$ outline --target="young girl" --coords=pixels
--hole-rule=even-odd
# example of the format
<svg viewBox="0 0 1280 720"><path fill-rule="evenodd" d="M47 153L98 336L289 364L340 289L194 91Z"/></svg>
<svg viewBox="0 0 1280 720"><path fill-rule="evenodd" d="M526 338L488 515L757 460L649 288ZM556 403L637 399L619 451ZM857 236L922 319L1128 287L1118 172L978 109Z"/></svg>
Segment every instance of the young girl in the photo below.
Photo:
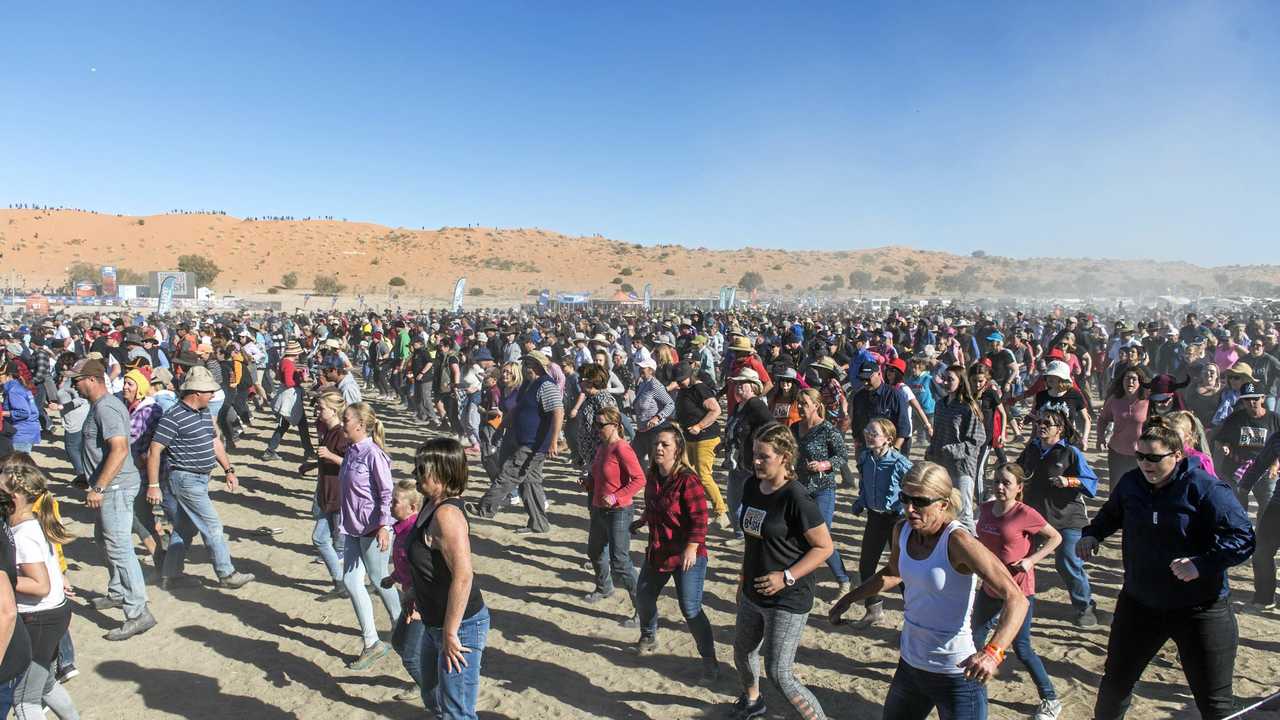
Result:
<svg viewBox="0 0 1280 720"><path fill-rule="evenodd" d="M7 506L9 524L13 534L18 572L16 595L19 616L25 625L31 640L32 660L27 672L14 687L16 718L43 718L43 706L48 706L60 720L78 720L79 715L70 697L57 679L54 667L60 642L69 629L70 607L66 600L62 576L51 542L64 543L71 539L62 524L55 516L51 502L43 502L37 519L33 504L48 494L46 477L39 469L13 464L0 473L0 495Z"/></svg>
<svg viewBox="0 0 1280 720"><path fill-rule="evenodd" d="M877 566L890 541L895 524L902 516L902 506L899 497L902 480L912 467L912 463L894 447L897 438L894 424L886 418L874 418L863 431L864 447L858 452L857 463L862 480L858 497L853 506L853 513L858 516L866 509L868 517L861 543L859 562L860 582L865 582L876 572ZM882 600L876 595L865 600L866 615L855 624L861 628L879 624L883 618Z"/></svg>
<svg viewBox="0 0 1280 720"><path fill-rule="evenodd" d="M980 505L977 526L977 539L1009 568L1015 582L1027 597L1028 605L1025 617L1012 646L1016 655L1031 674L1041 701L1034 718L1038 720L1056 720L1061 711L1062 705L1041 660L1031 647L1030 632L1035 603L1035 565L1051 554L1061 541L1061 536L1037 511L1021 502L1026 472L1017 464L1003 464L996 470L993 491L994 499ZM971 624L975 645L985 645L986 637L995 627L1004 602L984 585L983 591L976 594ZM1032 553L1033 539L1039 539L1040 547Z"/></svg>
<svg viewBox="0 0 1280 720"><path fill-rule="evenodd" d="M406 688L396 699L412 702L421 696L422 671L421 666L421 646L424 629L419 612L415 606L412 576L408 553L408 548L423 500L414 480L401 480L395 485L391 510L395 522L392 555L392 574L382 580L382 587L389 589L399 583L401 595L401 613L394 626L391 639L392 646L401 657L403 665L414 681L414 685Z"/></svg>

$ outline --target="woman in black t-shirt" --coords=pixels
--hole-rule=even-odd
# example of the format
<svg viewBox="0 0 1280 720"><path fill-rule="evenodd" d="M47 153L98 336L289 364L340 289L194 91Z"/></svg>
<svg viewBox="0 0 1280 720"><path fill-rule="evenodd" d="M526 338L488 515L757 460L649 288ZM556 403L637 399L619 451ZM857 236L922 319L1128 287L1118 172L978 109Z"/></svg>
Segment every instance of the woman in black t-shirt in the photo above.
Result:
<svg viewBox="0 0 1280 720"><path fill-rule="evenodd" d="M18 575L15 546L7 520L13 501L5 496L0 496L0 568L6 576L0 580L0 649L3 653L3 658L0 662L0 717L7 717L12 706L14 688L12 681L27 670L31 662L32 655L29 637L24 623L18 620L15 590Z"/></svg>
<svg viewBox="0 0 1280 720"><path fill-rule="evenodd" d="M755 718L767 712L759 686L761 645L767 653L765 660L770 681L802 717L813 720L827 717L815 697L792 673L793 659L813 603L814 587L813 571L822 566L833 551L833 543L821 513L801 483L795 480L796 441L788 427L771 423L754 435L753 476L747 481L738 513L739 523L747 537L740 579L734 646L735 664L744 689L734 706L736 717Z"/></svg>

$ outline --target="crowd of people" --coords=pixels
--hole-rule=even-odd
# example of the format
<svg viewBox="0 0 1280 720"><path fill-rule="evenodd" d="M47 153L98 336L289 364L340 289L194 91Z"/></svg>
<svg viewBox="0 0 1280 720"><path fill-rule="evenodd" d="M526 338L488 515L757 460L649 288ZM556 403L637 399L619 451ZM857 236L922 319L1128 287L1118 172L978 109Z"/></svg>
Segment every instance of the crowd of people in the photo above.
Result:
<svg viewBox="0 0 1280 720"><path fill-rule="evenodd" d="M364 645L348 667L365 671L394 651L413 682L399 696L443 718L474 718L490 619L471 553L470 528L512 509L528 518L519 536L551 531L543 473L551 463L572 470L589 519L583 541L595 583L582 598L590 605L625 589L640 657L659 648L657 599L671 581L707 684L722 678L711 621L702 607L710 538L740 566L731 659L741 688L729 711L744 720L768 713L762 670L784 707L806 720L844 714L823 706L792 669L823 578L837 586L826 618L837 626L861 602L852 632L889 623L883 597L901 586L904 608L899 661L884 703L884 718L986 718L987 684L1012 649L1039 691L1036 720L1058 719L1063 705L1033 643L1037 565L1051 558L1079 628L1103 623L1087 565L1107 538L1123 530L1122 574L1094 718L1123 718L1143 669L1171 638L1202 718L1230 715L1238 610L1276 619L1276 553L1280 548L1280 421L1274 406L1280 375L1279 323L1263 314L1172 318L1161 312L1028 314L938 308L876 315L849 308L669 313L636 311L350 313L36 317L0 325L1 513L0 560L11 582L0 584L0 711L79 717L65 684L75 677L72 612L60 545L67 541L44 456L65 458L75 476L62 488L95 512L94 532L109 582L90 591L94 608L123 614L106 639L123 642L155 627L147 592L192 582L184 572L186 549L199 536L208 547L218 587L234 592L256 579L235 567L210 490L215 471L233 492L243 436L254 425L273 431L260 459L280 462L280 444L296 430L305 473L315 478L313 546L333 585L321 599L349 601ZM421 430L410 478L397 479L379 409L402 409ZM1255 589L1250 600L1232 604L1227 570L1252 558ZM838 547L833 525L866 515L855 547ZM390 643L379 636L371 588L391 621ZM636 568L630 544L644 534L644 559ZM1085 453L1092 448L1106 459L1095 469Z"/></svg>

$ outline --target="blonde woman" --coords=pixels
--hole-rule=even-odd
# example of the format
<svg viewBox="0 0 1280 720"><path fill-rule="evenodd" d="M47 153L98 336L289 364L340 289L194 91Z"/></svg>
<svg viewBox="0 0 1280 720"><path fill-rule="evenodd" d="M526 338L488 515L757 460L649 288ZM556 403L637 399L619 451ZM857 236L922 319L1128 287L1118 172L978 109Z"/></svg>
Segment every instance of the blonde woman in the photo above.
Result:
<svg viewBox="0 0 1280 720"><path fill-rule="evenodd" d="M887 720L924 720L936 706L940 717L975 720L986 718L986 683L995 673L1023 623L1029 602L1004 565L955 519L963 501L945 468L929 461L915 464L904 480L900 498L907 517L896 524L887 565L832 606L828 617L834 625L844 624L843 614L855 603L904 584L905 612L900 659L885 701L883 717ZM970 618L974 607L978 579L1005 603L992 639L980 651L975 648Z"/></svg>
<svg viewBox="0 0 1280 720"><path fill-rule="evenodd" d="M369 405L363 402L349 405L343 415L343 426L351 444L344 457L339 474L341 528L345 536L343 559L343 582L353 604L364 640L364 651L348 666L356 671L366 669L389 652L390 647L379 639L373 616L372 602L363 582L367 571L394 625L401 613L399 595L393 588L383 588L380 583L386 575L391 548L393 519L391 508L394 487L389 458L385 450L385 433L383 425Z"/></svg>
<svg viewBox="0 0 1280 720"><path fill-rule="evenodd" d="M312 510L315 521L312 540L334 584L333 589L319 596L320 601L349 597L344 584L340 554L345 546L340 517L341 499L340 472L345 454L351 444L345 429L343 419L347 405L341 393L331 390L321 394L316 403L318 421L317 426L320 443L318 448L317 481Z"/></svg>

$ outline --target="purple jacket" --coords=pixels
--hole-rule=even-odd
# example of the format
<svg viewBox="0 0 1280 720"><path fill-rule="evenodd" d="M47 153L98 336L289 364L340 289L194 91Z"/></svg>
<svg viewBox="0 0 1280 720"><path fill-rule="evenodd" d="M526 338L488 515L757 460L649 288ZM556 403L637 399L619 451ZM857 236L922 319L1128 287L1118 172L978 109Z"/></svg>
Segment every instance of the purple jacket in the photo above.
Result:
<svg viewBox="0 0 1280 720"><path fill-rule="evenodd" d="M159 422L163 415L163 409L151 398L145 398L130 411L130 447L135 464L141 473L146 474L146 463L142 458L148 451Z"/></svg>
<svg viewBox="0 0 1280 720"><path fill-rule="evenodd" d="M392 526L394 522L390 509L394 484L387 455L370 437L350 446L345 455L339 474L341 528L345 534L360 537L374 535L381 526Z"/></svg>

